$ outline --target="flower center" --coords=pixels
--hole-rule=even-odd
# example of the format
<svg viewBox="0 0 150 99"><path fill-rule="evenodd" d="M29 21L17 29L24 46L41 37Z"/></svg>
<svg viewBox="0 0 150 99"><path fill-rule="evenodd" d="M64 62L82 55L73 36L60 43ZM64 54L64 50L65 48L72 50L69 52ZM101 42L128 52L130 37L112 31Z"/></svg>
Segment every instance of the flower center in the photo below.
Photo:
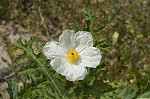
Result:
<svg viewBox="0 0 150 99"><path fill-rule="evenodd" d="M79 59L79 55L77 51L73 49L69 50L68 50L66 54L66 58L70 63L74 63L75 62Z"/></svg>

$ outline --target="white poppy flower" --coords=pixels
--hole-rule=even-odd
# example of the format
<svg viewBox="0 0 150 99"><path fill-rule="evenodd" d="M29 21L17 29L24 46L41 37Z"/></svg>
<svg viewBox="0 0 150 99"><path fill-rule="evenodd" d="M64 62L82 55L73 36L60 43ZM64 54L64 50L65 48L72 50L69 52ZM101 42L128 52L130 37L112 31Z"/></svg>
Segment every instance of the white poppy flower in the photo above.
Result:
<svg viewBox="0 0 150 99"><path fill-rule="evenodd" d="M50 64L54 70L64 76L66 76L66 79L72 81L78 80L82 80L84 79L86 74L87 74L87 69L84 67L88 67L95 68L99 65L101 58L100 50L97 48L93 47L93 41L92 36L90 33L90 32L83 31L79 31L76 33L72 30L64 30L62 34L59 38L59 42L53 41L47 42L44 47L43 49L43 53L47 58L51 60Z"/></svg>

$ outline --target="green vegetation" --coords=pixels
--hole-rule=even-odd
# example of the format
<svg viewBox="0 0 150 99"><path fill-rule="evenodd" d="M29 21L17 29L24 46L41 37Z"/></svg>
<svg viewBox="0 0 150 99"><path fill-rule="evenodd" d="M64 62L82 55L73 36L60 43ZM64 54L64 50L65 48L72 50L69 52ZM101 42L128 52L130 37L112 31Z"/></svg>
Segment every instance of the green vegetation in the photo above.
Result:
<svg viewBox="0 0 150 99"><path fill-rule="evenodd" d="M96 46L101 49L103 60L98 68L94 69L90 69L90 74L84 81L72 82L67 81L60 75L54 72L52 68L45 67L47 64L47 60L40 51L37 55L32 48L32 43L36 42L36 38L32 37L26 44L22 43L21 38L18 41L15 47L13 47L13 52L17 49L23 49L24 54L17 56L13 56L17 59L14 61L15 65L18 65L20 61L26 58L30 61L17 70L16 76L12 80L8 80L8 84L9 86L8 91L12 99L16 99L22 97L26 99L31 98L40 98L44 99L53 98L60 98L63 92L63 98L87 98L91 98L113 99L119 98L123 99L146 98L150 97L150 82L149 84L150 76L150 27L150 1L148 0L80 0L21 0L14 0L12 1L6 0L0 2L0 17L1 21L11 22L11 21L24 27L24 28L36 33L37 31L42 33L42 35L47 39L43 43L47 40L52 38L56 39L64 29L70 29L83 30L90 31L93 35L95 42L94 46ZM19 81L23 82L23 86L20 90L16 88L16 83L21 82ZM59 91L55 91L55 86L52 81L47 79L53 79L56 85L64 85L62 86L57 86ZM38 48L41 52L42 45L44 44L38 43ZM52 78L47 78L49 74ZM45 68L46 72L42 69Z"/></svg>

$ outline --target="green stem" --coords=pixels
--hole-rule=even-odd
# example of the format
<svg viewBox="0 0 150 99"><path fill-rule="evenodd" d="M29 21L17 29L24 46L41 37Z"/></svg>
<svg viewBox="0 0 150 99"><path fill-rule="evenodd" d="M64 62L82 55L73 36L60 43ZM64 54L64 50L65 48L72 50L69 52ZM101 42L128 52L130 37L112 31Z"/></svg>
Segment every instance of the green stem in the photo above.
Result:
<svg viewBox="0 0 150 99"><path fill-rule="evenodd" d="M29 51L25 48L17 44L16 45L20 48L21 48L31 55L34 60L40 65L46 74L46 76L48 76L51 81L59 94L62 98L63 99L64 99L64 98L57 86L49 74L48 71L41 63L35 56L36 55L34 55Z"/></svg>

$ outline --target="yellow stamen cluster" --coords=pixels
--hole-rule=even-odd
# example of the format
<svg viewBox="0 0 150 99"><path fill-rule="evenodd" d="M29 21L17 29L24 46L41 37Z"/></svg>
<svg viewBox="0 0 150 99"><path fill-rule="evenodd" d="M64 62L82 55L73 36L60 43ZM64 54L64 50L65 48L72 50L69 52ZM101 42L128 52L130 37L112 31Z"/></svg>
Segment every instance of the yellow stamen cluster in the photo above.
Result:
<svg viewBox="0 0 150 99"><path fill-rule="evenodd" d="M66 58L70 63L74 63L75 62L79 59L79 55L77 51L73 49L69 50L68 50L66 54Z"/></svg>

